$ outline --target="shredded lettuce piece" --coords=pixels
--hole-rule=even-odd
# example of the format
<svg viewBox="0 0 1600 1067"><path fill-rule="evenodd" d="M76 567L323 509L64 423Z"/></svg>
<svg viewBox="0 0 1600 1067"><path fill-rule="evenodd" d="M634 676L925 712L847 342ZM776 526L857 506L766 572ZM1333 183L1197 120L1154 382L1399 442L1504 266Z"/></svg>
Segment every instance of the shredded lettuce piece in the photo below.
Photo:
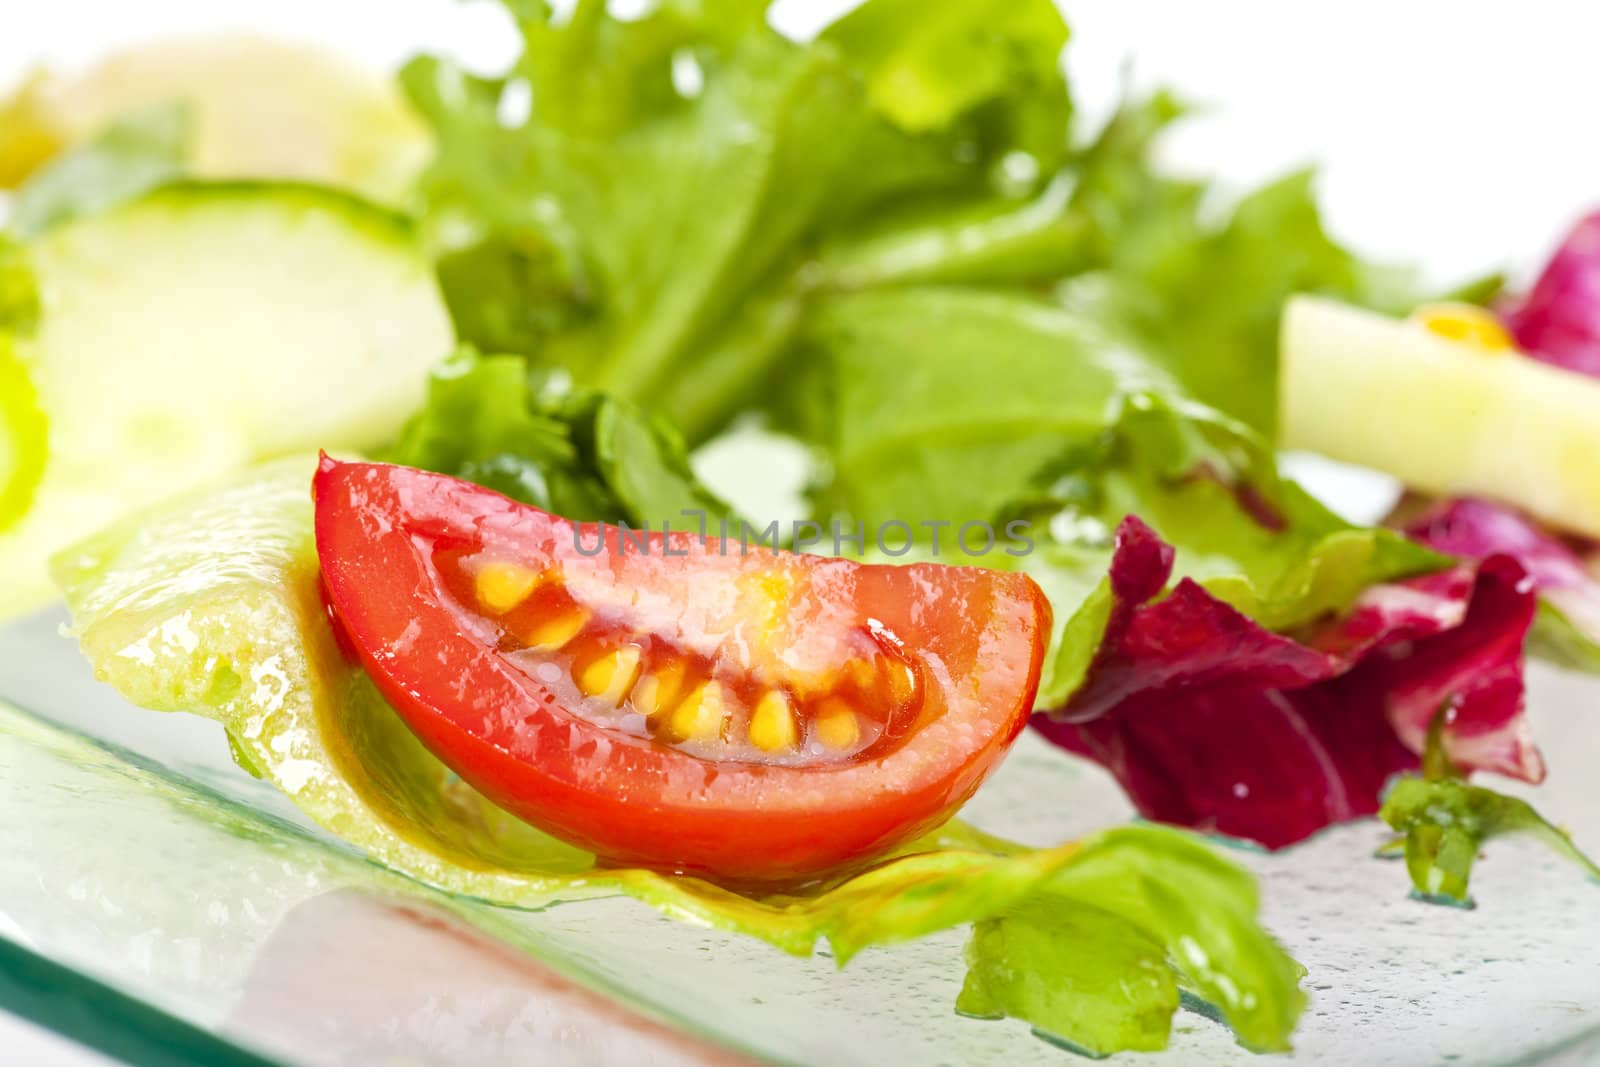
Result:
<svg viewBox="0 0 1600 1067"><path fill-rule="evenodd" d="M1396 779L1386 795L1379 816L1403 837L1405 863L1416 894L1426 900L1471 907L1469 884L1472 867L1484 844L1494 837L1519 833L1533 836L1582 869L1590 878L1600 880L1600 868L1577 847L1566 832L1546 820L1527 801L1455 778L1432 780L1410 775Z"/></svg>
<svg viewBox="0 0 1600 1067"><path fill-rule="evenodd" d="M340 653L319 600L307 484L315 461L307 457L276 461L235 482L129 520L58 557L55 570L72 610L76 635L99 676L141 706L199 713L223 723L240 764L273 783L315 822L386 866L447 891L521 908L597 894L625 893L680 919L753 935L801 955L825 937L842 964L864 949L971 922L980 922L966 1007L1020 1018L1065 1040L1103 1052L1165 1045L1173 1007L1170 996L1153 1004L1146 985L1185 989L1214 1007L1250 1049L1283 1049L1304 1003L1299 969L1256 924L1257 895L1250 877L1180 831L1131 826L1053 849L1026 850L954 823L841 883L780 896L748 897L693 878L596 866L594 858L506 815L460 782L427 752ZM1069 962L1064 973L1075 989L1092 982L1095 1000L1035 994L1053 981L1074 931L1087 930L1107 953L1095 967ZM1013 983L1026 968L1034 983Z"/></svg>
<svg viewBox="0 0 1600 1067"><path fill-rule="evenodd" d="M1600 881L1600 867L1575 845L1568 833L1547 821L1528 802L1468 782L1462 769L1450 760L1443 743L1445 714L1437 714L1430 728L1421 774L1400 776L1389 785L1379 815L1401 837L1380 850L1380 856L1402 851L1415 896L1426 901L1461 907L1475 906L1468 890L1472 868L1484 844L1494 837L1520 833L1534 837L1583 870L1591 879Z"/></svg>

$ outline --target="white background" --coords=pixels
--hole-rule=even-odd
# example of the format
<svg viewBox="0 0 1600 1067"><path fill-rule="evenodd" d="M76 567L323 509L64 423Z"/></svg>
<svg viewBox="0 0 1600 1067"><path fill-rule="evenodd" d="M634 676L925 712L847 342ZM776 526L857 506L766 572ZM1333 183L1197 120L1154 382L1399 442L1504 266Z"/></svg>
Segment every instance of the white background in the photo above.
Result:
<svg viewBox="0 0 1600 1067"><path fill-rule="evenodd" d="M1168 156L1175 165L1249 182L1310 161L1323 163L1323 193L1335 231L1372 254L1423 262L1440 281L1506 265L1526 267L1537 262L1570 219L1600 200L1600 3L1569 0L1063 0L1075 34L1068 56L1084 108L1098 114L1115 95L1129 59L1138 84L1171 83L1211 110L1173 138ZM508 61L514 46L496 4L432 0L0 0L0 85L34 61L82 64L110 49L174 32L245 28L326 42L378 67L392 64L418 48L447 51L489 70ZM788 27L813 27L848 3L837 0L778 0L775 16Z"/></svg>
<svg viewBox="0 0 1600 1067"><path fill-rule="evenodd" d="M1582 0L1523 0L1517 4L1463 0L1068 0L1065 6L1075 34L1068 54L1080 103L1090 114L1104 114L1129 72L1137 85L1170 84L1210 110L1171 139L1167 160L1180 169L1221 174L1239 187L1309 161L1322 164L1324 200L1334 232L1370 253L1422 263L1441 282L1504 266L1525 271L1539 262L1573 217L1600 203L1600 5ZM113 49L179 32L243 29L324 42L376 67L390 66L417 49L449 52L482 69L496 70L515 54L507 23L493 4L415 0L0 0L0 87L15 81L33 63L80 66ZM105 1062L75 1055L67 1045L0 1019L0 1047L39 1067ZM779 0L775 14L782 25L804 31L846 5L833 0Z"/></svg>

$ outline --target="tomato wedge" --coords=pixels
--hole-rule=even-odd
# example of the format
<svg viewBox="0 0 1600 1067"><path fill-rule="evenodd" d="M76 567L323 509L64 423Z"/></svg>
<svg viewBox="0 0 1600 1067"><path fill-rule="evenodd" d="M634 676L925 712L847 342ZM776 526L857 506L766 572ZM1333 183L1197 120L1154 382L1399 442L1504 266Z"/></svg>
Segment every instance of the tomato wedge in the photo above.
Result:
<svg viewBox="0 0 1600 1067"><path fill-rule="evenodd" d="M731 882L790 883L847 869L939 824L972 794L1024 726L1036 693L1049 626L1049 606L1026 576L942 565L868 565L680 534L642 533L564 520L465 481L409 468L324 459L315 479L316 542L328 604L365 669L415 735L462 778L517 817L611 861L692 872Z"/></svg>

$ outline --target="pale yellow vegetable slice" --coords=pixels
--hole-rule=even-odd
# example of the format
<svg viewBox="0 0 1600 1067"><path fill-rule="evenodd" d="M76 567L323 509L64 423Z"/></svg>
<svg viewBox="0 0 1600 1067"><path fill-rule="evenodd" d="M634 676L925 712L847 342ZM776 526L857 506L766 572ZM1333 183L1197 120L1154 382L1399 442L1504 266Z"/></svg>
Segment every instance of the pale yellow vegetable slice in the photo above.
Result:
<svg viewBox="0 0 1600 1067"><path fill-rule="evenodd" d="M1515 505L1552 524L1579 533L1600 538L1600 381L1515 354L1488 352L1470 342L1446 339L1420 322L1397 320L1316 297L1295 297L1285 311L1281 347L1280 418L1284 446L1383 471L1416 489L1436 494L1482 496Z"/></svg>

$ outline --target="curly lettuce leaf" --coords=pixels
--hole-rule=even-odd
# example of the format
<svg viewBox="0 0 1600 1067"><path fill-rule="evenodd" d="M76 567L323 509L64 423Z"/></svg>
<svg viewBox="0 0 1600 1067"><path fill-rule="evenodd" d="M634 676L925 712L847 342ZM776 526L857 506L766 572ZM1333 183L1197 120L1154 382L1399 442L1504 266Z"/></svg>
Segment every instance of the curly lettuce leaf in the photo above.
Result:
<svg viewBox="0 0 1600 1067"><path fill-rule="evenodd" d="M1080 526L1100 532L1087 543L1108 547L1110 532L1125 514L1140 514L1169 537L1191 540L1184 564L1220 587L1240 575L1227 597L1272 628L1288 627L1346 603L1371 582L1446 562L1386 532L1363 531L1342 522L1277 473L1268 443L1249 427L1197 402L1164 362L1093 308L1060 306L1031 294L946 285L900 285L818 299L802 330L782 423L823 458L812 499L816 513L878 524L989 521L1015 516L1039 520L1066 509ZM1292 605L1287 591L1269 589L1274 582L1311 581L1289 575L1324 537L1329 553L1365 551L1358 545L1375 545L1384 556L1369 570L1356 558L1320 569L1320 580L1340 585Z"/></svg>
<svg viewBox="0 0 1600 1067"><path fill-rule="evenodd" d="M526 125L500 134L475 156L480 185L514 189L485 198L491 206L512 197L552 206L556 218L488 219L484 238L470 247L500 294L494 316L526 298L517 281L539 280L539 249L561 249L563 232L582 235L577 251L582 288L572 286L549 319L571 327L554 336L519 343L504 330L474 338L484 343L507 342L569 367L582 381L631 400L649 399L691 433L730 413L765 373L777 351L742 344L718 373L686 388L686 369L761 293L824 205L854 141L853 127L863 116L834 52L795 46L763 28L728 42L722 27L689 19L678 8L662 8L635 22L616 22L598 4L586 3L564 24L540 17L524 23L528 51L522 65L535 102ZM462 144L452 128L481 122L479 106L440 111L425 105L441 128L441 144ZM704 84L695 97L682 97L673 89L672 56L697 58ZM424 187L436 198L441 169L467 165L459 158L439 164ZM528 160L519 170L502 171L507 156Z"/></svg>
<svg viewBox="0 0 1600 1067"><path fill-rule="evenodd" d="M947 310L942 321L972 337L994 321L979 296L1015 298L1013 332L1028 332L1032 308L1052 288L1149 353L1186 392L1270 432L1276 321L1285 295L1308 289L1392 307L1408 283L1360 260L1324 232L1306 175L1294 175L1240 201L1221 223L1212 222L1208 184L1165 176L1151 162L1156 139L1184 109L1166 93L1131 101L1096 135L1080 143L1059 58L1067 27L1046 0L935 6L869 0L806 44L783 39L764 22L765 3L659 4L625 22L588 0L562 21L544 3L512 4L525 44L517 67L498 78L471 77L434 58L414 60L402 80L434 129L442 149L422 184L424 215L442 240L440 271L463 337L487 349L516 352L569 370L578 382L651 407L697 445L740 413L773 405L772 378L805 362L837 325L839 302L904 285L968 287L972 320ZM961 384L1025 408L1049 376L1035 375L1006 394L978 374ZM897 334L888 365L916 347ZM995 367L987 348L971 367Z"/></svg>
<svg viewBox="0 0 1600 1067"><path fill-rule="evenodd" d="M1011 1014L1063 1039L1102 1051L1162 1046L1170 1029L1171 999L1153 1006L1143 984L1153 972L1163 987L1186 989L1216 1008L1248 1048L1283 1049L1304 1003L1299 969L1258 926L1256 889L1248 876L1181 832L1133 826L1053 849L1025 850L953 823L850 879L789 895L748 897L693 878L597 866L592 857L510 817L460 782L426 751L339 652L319 600L307 484L315 462L308 457L267 464L242 481L172 503L113 529L59 556L55 568L72 610L75 633L98 675L138 705L203 714L223 724L240 764L275 784L313 821L385 865L444 890L521 908L597 894L625 893L680 919L757 936L788 952L805 954L826 937L841 964L871 945L891 944L971 921L985 925L971 952L986 1014ZM1087 928L1108 954L1099 969L1066 963L1072 982L1094 982L1095 999L1037 997L998 980L1038 966L1034 987L1051 984L1071 932Z"/></svg>
<svg viewBox="0 0 1600 1067"><path fill-rule="evenodd" d="M757 405L815 291L916 273L925 278L1054 277L1080 260L1083 226L1050 200L1034 204L1067 153L1070 103L1057 60L1066 29L1049 3L951 5L909 20L902 0L870 0L809 44L787 40L766 25L763 3L659 4L635 19L617 20L596 0L587 0L562 21L541 3L514 5L525 53L503 79L472 78L431 57L414 60L402 77L409 94L435 129L442 150L421 183L427 218L449 244L440 267L464 336L482 346L528 354L569 369L579 382L651 407L697 442L746 407ZM820 268L812 256L824 245L838 263Z"/></svg>
<svg viewBox="0 0 1600 1067"><path fill-rule="evenodd" d="M1137 514L1180 547L1179 571L1269 629L1290 630L1348 607L1367 586L1447 566L1448 560L1388 531L1358 528L1338 518L1278 472L1270 447L1249 428L1190 400L1165 369L1087 315L1023 295L943 286L907 286L834 298L820 305L808 327L786 424L825 459L812 499L816 513L865 523L869 531L898 520L920 534L924 554L942 533L941 559L1024 568L1043 585L1055 608L1059 627L1040 699L1062 701L1081 677L1083 652L1098 643L1091 629L1064 640L1077 610L1108 571L1113 531L1125 515ZM1031 542L968 559L952 547L960 524L976 520L1007 532L1021 520Z"/></svg>
<svg viewBox="0 0 1600 1067"><path fill-rule="evenodd" d="M184 175L193 129L190 110L180 102L139 108L113 121L95 137L63 153L41 167L18 189L8 225L19 235L30 236L70 219L102 211L136 198Z"/></svg>
<svg viewBox="0 0 1600 1067"><path fill-rule="evenodd" d="M669 521L684 529L687 511L715 520L733 517L729 507L704 487L691 472L683 443L671 427L649 417L628 402L587 390L571 390L562 378L530 373L525 362L513 356L484 356L463 348L433 370L425 403L383 458L393 462L438 471L479 483L527 503L581 521L623 522L660 530Z"/></svg>
<svg viewBox="0 0 1600 1067"><path fill-rule="evenodd" d="M825 242L803 270L808 287L817 294L854 292L895 285L924 284L954 284L986 287L1047 284L1097 264L1101 235L1075 201L1072 180L1063 174L1031 197L996 197L959 205L947 204L888 212Z"/></svg>

